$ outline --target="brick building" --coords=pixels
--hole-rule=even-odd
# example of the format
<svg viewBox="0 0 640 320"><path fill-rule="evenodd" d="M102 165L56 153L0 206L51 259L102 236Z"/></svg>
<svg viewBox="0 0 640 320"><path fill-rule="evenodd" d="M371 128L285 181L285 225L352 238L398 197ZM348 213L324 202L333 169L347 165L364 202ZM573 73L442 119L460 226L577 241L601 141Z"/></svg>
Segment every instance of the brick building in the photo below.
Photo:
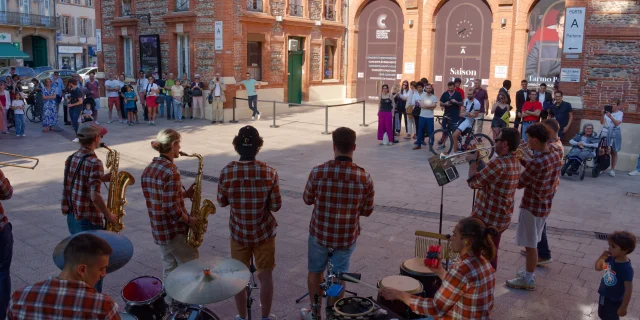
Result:
<svg viewBox="0 0 640 320"><path fill-rule="evenodd" d="M245 97L247 93L234 84L245 79L245 72L251 72L257 80L262 81L261 100L270 100L300 102L313 102L329 96L338 101L343 101L345 94L343 63L345 26L344 3L340 0L235 0L102 0L96 12L96 28L100 29L102 50L98 55L100 69L106 71L125 72L129 79L133 79L138 70L172 72L181 78L186 74L190 80L197 73L207 82L212 79L216 72L220 72L227 85L227 108L231 106L232 96ZM216 31L221 31L217 38Z"/></svg>
<svg viewBox="0 0 640 320"><path fill-rule="evenodd" d="M473 79L480 78L489 91L490 101L494 101L504 79L512 79L511 96L520 88L520 80L527 79L532 90L544 81L551 89L553 82L558 81L567 101L572 102L576 119L567 137L571 137L587 121L595 124L598 129L603 106L613 98L620 98L625 115L623 122L623 147L617 169L630 169L634 167L640 147L634 140L640 137L640 115L638 111L640 90L640 2L633 0L489 0L483 1L449 0L422 1L418 0L350 0L348 8L348 49L346 80L347 98L375 100L381 83L399 83L401 79L415 80L425 76L433 83L437 93L442 93L448 81L459 76L463 81L463 85L472 86ZM571 47L563 48L564 30L579 27L574 20L565 22L567 9L585 7L583 51L575 54L563 52L579 49ZM580 71L575 82L565 82L560 76L562 69Z"/></svg>

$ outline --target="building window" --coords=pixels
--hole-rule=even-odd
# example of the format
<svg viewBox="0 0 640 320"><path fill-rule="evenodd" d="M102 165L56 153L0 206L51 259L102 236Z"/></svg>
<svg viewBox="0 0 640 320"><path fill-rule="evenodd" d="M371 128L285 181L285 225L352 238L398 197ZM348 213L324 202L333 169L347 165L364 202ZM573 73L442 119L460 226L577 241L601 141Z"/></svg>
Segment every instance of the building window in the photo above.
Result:
<svg viewBox="0 0 640 320"><path fill-rule="evenodd" d="M323 67L324 65L323 74L323 79L336 79L334 64L335 66L336 46L337 48L336 42L338 41L331 39L325 39L324 54L324 60Z"/></svg>
<svg viewBox="0 0 640 320"><path fill-rule="evenodd" d="M324 17L326 20L330 20L335 21L336 19L335 4L335 0L325 0L324 7Z"/></svg>
<svg viewBox="0 0 640 320"><path fill-rule="evenodd" d="M76 5L80 5L81 4L81 0L74 0L74 2Z"/></svg>
<svg viewBox="0 0 640 320"><path fill-rule="evenodd" d="M124 54L125 70L124 70L126 77L133 77L134 75L133 58L133 48L132 39L130 38L124 38Z"/></svg>
<svg viewBox="0 0 640 320"><path fill-rule="evenodd" d="M246 0L246 6L248 11L261 12L263 12L262 0Z"/></svg>
<svg viewBox="0 0 640 320"><path fill-rule="evenodd" d="M70 17L66 16L63 16L61 17L62 21L62 31L63 35L70 35L70 31L71 27L70 22Z"/></svg>
<svg viewBox="0 0 640 320"><path fill-rule="evenodd" d="M121 16L127 16L131 14L132 12L132 4L131 0L122 0L121 7Z"/></svg>
<svg viewBox="0 0 640 320"><path fill-rule="evenodd" d="M93 4L93 0L87 0L87 5L88 7L92 7L94 6Z"/></svg>
<svg viewBox="0 0 640 320"><path fill-rule="evenodd" d="M176 0L176 11L187 11L189 10L190 0Z"/></svg>
<svg viewBox="0 0 640 320"><path fill-rule="evenodd" d="M262 56L262 47L261 42L247 42L247 72L251 73L251 74L255 80L260 81L262 80L261 74Z"/></svg>
<svg viewBox="0 0 640 320"><path fill-rule="evenodd" d="M303 7L300 2L299 0L290 0L289 9L289 15L292 16L302 17L303 15Z"/></svg>
<svg viewBox="0 0 640 320"><path fill-rule="evenodd" d="M182 78L186 74L189 79L190 60L189 53L189 35L178 35L177 40L178 64L178 77Z"/></svg>
<svg viewBox="0 0 640 320"><path fill-rule="evenodd" d="M88 34L87 30L88 24L88 20L84 18L81 18L80 21L80 35L83 36L87 36Z"/></svg>

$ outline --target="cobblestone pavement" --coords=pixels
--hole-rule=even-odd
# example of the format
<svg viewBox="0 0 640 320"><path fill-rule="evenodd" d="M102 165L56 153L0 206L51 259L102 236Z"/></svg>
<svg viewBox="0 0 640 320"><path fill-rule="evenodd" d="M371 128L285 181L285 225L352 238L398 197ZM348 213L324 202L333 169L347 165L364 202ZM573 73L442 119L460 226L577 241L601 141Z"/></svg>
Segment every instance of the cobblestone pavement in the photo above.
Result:
<svg viewBox="0 0 640 320"><path fill-rule="evenodd" d="M278 169L283 193L283 208L276 215L279 224L275 276L275 295L273 311L280 319L296 319L299 308L307 305L307 300L295 305L295 299L306 292L306 244L311 208L303 204L301 196L310 168L332 158L331 137L320 134L324 129L324 109L308 108L297 113L278 116L278 128L270 128L271 119L265 116L261 121L219 125L197 120L178 123L159 118L157 128L145 124L129 127L116 122L105 126L110 130L103 141L121 153L120 169L130 171L138 180L143 169L155 154L149 142L161 128L173 127L183 132L182 145L186 153L198 152L204 155L206 180L203 185L203 197L215 200L218 173L225 164L237 158L230 142L241 126L251 124L257 127L266 142L258 158ZM640 218L638 214L640 181L621 172L616 177L602 176L595 179L588 176L582 182L575 177L562 179L549 220L549 236L554 262L536 270L538 289L532 292L510 290L503 283L525 264L514 241L514 228L505 232L499 254L500 264L497 272L496 303L492 313L493 319L597 319L597 290L601 274L593 270L594 261L606 246L606 242L595 238L596 233L625 228L640 235ZM348 125L359 133L355 161L371 173L376 184L376 209L371 217L361 219L363 230L351 261L351 272L361 272L364 281L374 283L386 276L396 274L403 260L413 257L416 230L437 232L441 190L436 183L427 161L430 154L427 150L412 151L410 142L401 138L401 144L390 147L379 147L376 140L377 123L360 128L361 106L356 105L329 109L330 129ZM13 199L2 202L15 229L14 259L11 269L13 288L18 288L59 273L51 258L52 249L69 234L59 207L64 159L79 147L70 141L70 126L57 133L42 133L38 124L27 123L27 138L0 135L0 151L40 157L40 165L34 171L12 168L3 168L15 189ZM116 299L122 309L121 290L128 281L141 275L161 276L161 263L158 250L151 237L149 222L140 185L136 183L127 192L128 199L125 235L134 243L135 253L130 263L104 280L105 291ZM472 204L472 192L461 178L444 187L444 230L448 233L457 220L469 215ZM229 256L228 208L218 208L218 213L211 218L200 256ZM237 313L232 299L207 306L224 319L230 319ZM640 286L636 285L628 319L640 319ZM186 173L196 171L196 160L179 158L177 165ZM376 296L375 292L362 285L350 285L360 296ZM636 252L630 256L636 270L640 270L639 257ZM368 121L375 121L375 107L368 106ZM466 177L467 166L460 166L461 176ZM258 302L254 306L254 317L259 316ZM100 149L97 154L104 161L106 153ZM194 180L184 175L183 182L189 184ZM518 203L522 194L520 190L516 195ZM517 212L512 219L517 222Z"/></svg>

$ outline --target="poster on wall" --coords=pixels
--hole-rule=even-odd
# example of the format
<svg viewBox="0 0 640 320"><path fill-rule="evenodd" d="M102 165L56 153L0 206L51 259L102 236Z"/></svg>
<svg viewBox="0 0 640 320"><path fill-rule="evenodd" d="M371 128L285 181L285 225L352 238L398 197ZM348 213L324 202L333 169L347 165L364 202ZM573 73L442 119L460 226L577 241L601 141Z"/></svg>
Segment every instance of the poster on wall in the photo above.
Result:
<svg viewBox="0 0 640 320"><path fill-rule="evenodd" d="M162 74L161 65L160 50L160 46L159 35L139 35L140 51L140 68L146 73L144 74L155 73Z"/></svg>
<svg viewBox="0 0 640 320"><path fill-rule="evenodd" d="M529 32L527 46L527 53L525 74L530 86L536 86L541 83L545 83L550 87L557 81L560 75L561 68L560 64L563 47L563 38L565 22L565 2L556 0L540 0L531 12L529 19Z"/></svg>

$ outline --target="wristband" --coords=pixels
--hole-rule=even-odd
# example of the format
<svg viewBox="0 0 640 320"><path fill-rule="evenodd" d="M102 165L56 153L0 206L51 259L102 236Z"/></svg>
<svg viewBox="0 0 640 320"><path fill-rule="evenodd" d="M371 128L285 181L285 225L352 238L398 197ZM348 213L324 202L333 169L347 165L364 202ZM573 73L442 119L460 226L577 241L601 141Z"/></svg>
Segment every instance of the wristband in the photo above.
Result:
<svg viewBox="0 0 640 320"><path fill-rule="evenodd" d="M474 163L477 163L477 160L473 159L471 160L469 160L468 163L470 165Z"/></svg>

